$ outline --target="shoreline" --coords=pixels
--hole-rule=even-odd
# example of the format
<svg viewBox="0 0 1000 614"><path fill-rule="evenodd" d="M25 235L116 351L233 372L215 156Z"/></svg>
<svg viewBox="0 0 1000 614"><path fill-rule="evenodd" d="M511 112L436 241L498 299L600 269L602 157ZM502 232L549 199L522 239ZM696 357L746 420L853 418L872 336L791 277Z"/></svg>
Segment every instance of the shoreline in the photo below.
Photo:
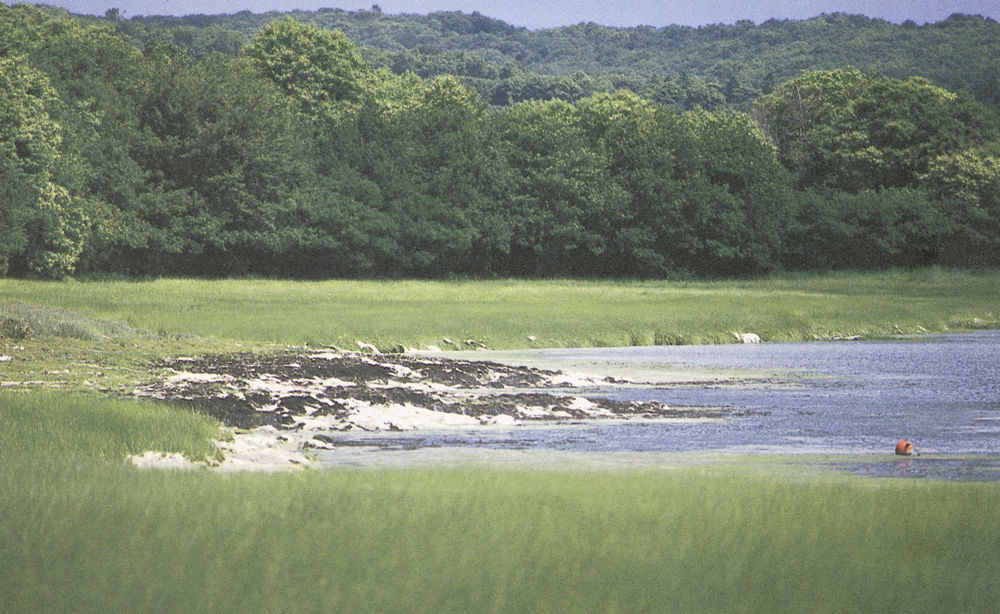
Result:
<svg viewBox="0 0 1000 614"><path fill-rule="evenodd" d="M232 440L214 442L226 459L216 464L183 462L173 455L154 452L130 457L129 462L141 468L193 468L203 465L219 470L283 471L318 466L314 455L351 445L338 440L337 433L437 432L503 429L616 421L676 421L719 418L727 413L721 408L671 407L657 401L616 401L600 397L601 391L631 387L736 383L739 378L681 379L676 374L648 381L598 373L549 369L486 360L410 354L372 354L327 350L313 350L260 356L252 353L180 358L158 361L154 366L161 374L156 381L135 388L133 396L166 401L215 417L231 430Z"/></svg>
<svg viewBox="0 0 1000 614"><path fill-rule="evenodd" d="M242 402L244 413L267 419L269 423L238 427L230 440L216 444L226 457L221 469L269 469L314 466L364 466L391 457L386 464L398 464L397 456L421 461L439 457L447 465L449 456L512 458L516 464L531 464L528 458L576 451L572 432L563 429L582 428L581 437L616 438L619 429L602 425L633 423L680 423L744 415L737 405L683 407L663 403L685 398L684 390L724 388L742 395L739 389L809 391L811 375L794 369L748 377L747 372L723 368L702 371L700 379L676 364L653 360L650 367L662 377L623 379L619 370L651 361L648 355L630 364L611 354L604 361L608 370L570 371L554 368L568 363L579 367L579 352L569 352L560 360L534 352L534 366L506 366L499 361L522 364L523 353L481 351L462 356L481 359L474 361L423 355L385 355L317 350L272 356L247 365L238 354L200 362L186 357L169 364L157 385L143 387L138 394L192 405ZM751 357L760 350L733 347L726 353ZM815 446L801 453L835 454L836 449ZM602 446L580 450L584 458L588 449L603 460ZM771 454L769 450L744 449L747 454ZM639 401L609 401L600 395ZM539 428L538 434L512 430ZM648 396L628 389L649 389ZM670 426L653 427L681 433ZM645 454L638 464L649 464Z"/></svg>

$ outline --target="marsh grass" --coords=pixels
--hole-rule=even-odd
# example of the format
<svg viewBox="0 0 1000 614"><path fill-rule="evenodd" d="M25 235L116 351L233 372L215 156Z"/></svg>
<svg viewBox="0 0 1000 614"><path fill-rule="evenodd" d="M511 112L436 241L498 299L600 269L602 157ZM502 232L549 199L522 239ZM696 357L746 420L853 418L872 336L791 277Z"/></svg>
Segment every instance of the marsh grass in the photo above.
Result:
<svg viewBox="0 0 1000 614"><path fill-rule="evenodd" d="M108 397L130 397L138 386L149 383L167 372L166 368L154 366L157 361L165 358L182 356L193 357L237 351L267 352L273 349L259 344L251 348L243 347L230 341L188 337L180 338L141 335L135 337L90 341L65 337L42 337L13 341L0 339L0 353L5 353L10 360L0 363L0 385L11 390L57 390L64 393L94 393Z"/></svg>
<svg viewBox="0 0 1000 614"><path fill-rule="evenodd" d="M218 455L210 440L219 434L219 424L201 414L147 401L120 401L40 390L31 393L0 391L0 460L11 462L26 458L40 459L53 457L57 462L122 461L130 454L138 454L151 449L181 453L192 459L214 458Z"/></svg>
<svg viewBox="0 0 1000 614"><path fill-rule="evenodd" d="M766 341L792 341L855 335L874 337L894 335L898 330L911 333L1000 326L1000 271L976 273L929 269L910 272L789 276L747 281L690 282L536 281L357 281L199 280L109 281L78 283L0 281L0 296L26 303L39 303L76 311L167 335L187 334L248 342L330 345L356 350L358 341L375 344L384 350L435 345L449 350L443 339L453 340L460 349L470 340L496 350L535 347L585 347L733 342L732 332L756 332Z"/></svg>
<svg viewBox="0 0 1000 614"><path fill-rule="evenodd" d="M139 331L124 323L86 316L77 312L39 304L27 304L15 302L0 302L0 337L14 341L40 337L61 337L85 340L92 340L131 338L150 334L144 331Z"/></svg>
<svg viewBox="0 0 1000 614"><path fill-rule="evenodd" d="M693 464L679 469L589 472L486 469L347 470L268 475L139 471L124 464L126 455L149 448L182 452L194 458L212 453L207 440L216 428L203 418L170 407L60 395L2 393L0 405L0 611L14 614L55 611L160 613L331 612L897 612L950 612L995 611L1000 604L1000 490L993 484L858 479L811 473L806 477L774 477L774 460Z"/></svg>
<svg viewBox="0 0 1000 614"><path fill-rule="evenodd" d="M773 459L691 464L675 470L571 471L480 469L346 470L267 475L137 470L125 464L126 455L148 449L181 452L195 459L210 454L215 425L201 417L167 406L48 393L1 393L0 402L0 610L6 614L73 611L86 613L407 612L897 612L903 603L910 612L994 611L1000 604L1000 491L995 484L870 480L811 473L806 477L775 477Z"/></svg>

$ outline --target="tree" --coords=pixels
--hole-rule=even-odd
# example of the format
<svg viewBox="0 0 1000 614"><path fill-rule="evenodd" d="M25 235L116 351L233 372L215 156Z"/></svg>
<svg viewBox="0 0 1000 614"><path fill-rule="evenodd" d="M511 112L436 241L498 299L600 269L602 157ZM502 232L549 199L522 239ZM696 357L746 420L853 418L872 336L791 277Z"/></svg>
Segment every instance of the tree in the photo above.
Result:
<svg viewBox="0 0 1000 614"><path fill-rule="evenodd" d="M362 79L370 73L370 68L361 57L355 45L342 32L324 30L287 18L280 21L273 21L262 29L253 40L242 49L241 55L283 91L297 101L306 115L314 116L335 113L339 103L358 102L362 91Z"/></svg>
<svg viewBox="0 0 1000 614"><path fill-rule="evenodd" d="M852 192L890 187L916 186L919 175L926 172L931 161L939 156L995 140L1000 134L996 116L966 95L955 94L934 86L924 79L912 78L905 81L891 79L880 74L864 74L855 69L820 71L807 73L781 86L755 103L754 118L776 145L782 162L797 175L800 186L824 186Z"/></svg>
<svg viewBox="0 0 1000 614"><path fill-rule="evenodd" d="M628 91L613 94L599 94L581 101L578 105L583 124L591 142L606 153L609 176L620 191L616 204L605 216L603 223L607 233L614 238L605 267L606 272L618 275L660 275L675 272L676 266L674 250L684 230L671 207L678 188L675 179L675 152L668 135L677 127L678 114Z"/></svg>
<svg viewBox="0 0 1000 614"><path fill-rule="evenodd" d="M632 94L622 93L597 96L579 103L590 135L609 153L609 174L627 195L627 206L615 210L604 223L615 232L616 274L662 275L678 272L742 275L775 269L782 227L787 216L788 176L778 163L774 148L746 114L699 111L680 114Z"/></svg>
<svg viewBox="0 0 1000 614"><path fill-rule="evenodd" d="M872 269L923 266L942 263L943 245L951 231L951 225L940 202L935 202L926 191L909 188L888 188L879 191L867 190L854 194L839 191L808 189L794 194L793 219L786 230L782 258L786 268L797 270Z"/></svg>
<svg viewBox="0 0 1000 614"><path fill-rule="evenodd" d="M28 67L21 59L0 58L0 258L10 263L10 271L16 274L31 273L41 276L58 278L73 273L85 238L87 221L79 205L64 187L53 182L53 174L59 162L62 133L61 126L52 119L52 111L59 103L56 93L42 74Z"/></svg>
<svg viewBox="0 0 1000 614"><path fill-rule="evenodd" d="M309 175L310 141L285 97L244 61L213 55L200 64L151 51L147 55L152 65L150 82L138 112L142 138L133 144L135 158L148 174L149 186L125 209L134 222L132 228L144 238L120 237L112 243L121 248L115 259L124 265L127 261L154 262L157 254L171 257L159 258L159 264L183 273L248 272L265 265L269 255L267 236L276 229L276 219L289 204L289 195Z"/></svg>
<svg viewBox="0 0 1000 614"><path fill-rule="evenodd" d="M52 117L61 127L61 154L52 170L55 183L66 188L88 222L85 241L76 267L79 272L103 266L110 242L142 241L141 233L127 215L146 188L145 171L131 156L142 140L138 119L138 103L147 82L146 65L142 52L126 43L104 25L87 28L67 21L50 20L26 46L33 65L44 71L60 99L67 102L53 107Z"/></svg>
<svg viewBox="0 0 1000 614"><path fill-rule="evenodd" d="M981 149L974 149L938 157L931 163L927 173L921 177L921 184L940 202L949 222L949 238L943 257L947 263L963 265L1000 265L1000 156Z"/></svg>
<svg viewBox="0 0 1000 614"><path fill-rule="evenodd" d="M454 77L436 77L421 88L417 104L402 118L412 157L413 170L421 185L419 200L414 203L408 217L414 222L405 226L404 241L411 251L418 252L428 245L428 238L437 237L429 243L437 253L434 259L437 274L447 272L480 273L490 271L490 254L503 248L502 240L494 235L498 184L502 165L487 127L487 105L475 90L462 85ZM430 222L433 227L421 227Z"/></svg>
<svg viewBox="0 0 1000 614"><path fill-rule="evenodd" d="M624 204L624 195L608 173L609 159L606 151L588 137L583 120L577 108L563 101L530 101L513 106L496 117L510 166L511 200L507 212L510 242L509 271L519 275L591 274L600 270L600 263L605 257L616 226L615 211Z"/></svg>
<svg viewBox="0 0 1000 614"><path fill-rule="evenodd" d="M439 77L427 82L382 74L368 94L367 102L357 114L357 148L343 158L378 187L378 207L393 223L394 230L382 246L391 245L397 274L401 271L423 276L441 275L451 272L485 272L489 270L491 254L504 240L488 230L493 226L500 161L493 150L487 124L487 105L476 92L450 77Z"/></svg>
<svg viewBox="0 0 1000 614"><path fill-rule="evenodd" d="M696 110L682 115L677 130L671 132L672 147L677 159L674 172L680 184L677 191L689 236L697 238L678 259L689 270L720 275L747 275L770 271L777 267L782 232L789 213L789 177L780 164L773 146L748 115L736 112L711 112ZM692 197L700 194L700 203Z"/></svg>

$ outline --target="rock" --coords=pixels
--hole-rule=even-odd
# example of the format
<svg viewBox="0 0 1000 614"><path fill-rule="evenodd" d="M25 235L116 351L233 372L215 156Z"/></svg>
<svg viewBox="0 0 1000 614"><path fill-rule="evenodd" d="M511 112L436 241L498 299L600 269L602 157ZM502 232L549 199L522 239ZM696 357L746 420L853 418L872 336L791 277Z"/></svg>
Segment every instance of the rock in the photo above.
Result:
<svg viewBox="0 0 1000 614"><path fill-rule="evenodd" d="M381 354L380 350L375 346L361 341L357 341L357 344L361 350L361 351L366 352L370 352L374 354Z"/></svg>
<svg viewBox="0 0 1000 614"><path fill-rule="evenodd" d="M256 435L268 434L278 443L279 433L317 448L329 443L313 435L346 430L401 430L467 427L483 425L510 427L530 420L688 417L657 403L637 404L561 393L557 388L601 388L613 384L606 379L488 362L389 354L376 356L356 353L306 352L299 351L263 355L244 353L152 362L149 369L166 375L136 390L135 395L171 401L209 415L232 427L255 430Z"/></svg>
<svg viewBox="0 0 1000 614"><path fill-rule="evenodd" d="M314 436L304 444L304 447L315 449L331 450L335 449L334 441L331 437L320 434Z"/></svg>

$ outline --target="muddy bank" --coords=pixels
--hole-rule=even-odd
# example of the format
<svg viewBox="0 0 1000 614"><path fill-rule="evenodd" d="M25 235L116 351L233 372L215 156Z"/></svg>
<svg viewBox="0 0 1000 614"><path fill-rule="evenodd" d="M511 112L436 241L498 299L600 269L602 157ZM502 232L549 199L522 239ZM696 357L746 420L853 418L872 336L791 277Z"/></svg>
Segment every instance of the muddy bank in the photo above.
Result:
<svg viewBox="0 0 1000 614"><path fill-rule="evenodd" d="M486 362L405 355L371 355L327 350L269 355L237 354L197 358L179 358L155 362L150 368L164 376L134 391L136 395L178 402L215 417L228 426L244 429L271 427L280 431L389 431L493 425L513 426L519 423L537 421L661 418L715 415L713 411L674 409L658 401L625 402L561 392L566 387L604 389L623 384L621 379L582 376L556 371Z"/></svg>
<svg viewBox="0 0 1000 614"><path fill-rule="evenodd" d="M350 441L337 433L506 428L545 423L702 417L719 415L716 410L672 408L659 401L619 401L579 394L583 389L596 391L629 384L620 378L587 376L551 370L478 361L407 355L377 355L327 350L260 354L248 353L162 360L151 363L148 368L161 376L133 391L136 396L166 400L207 414L236 429L233 440L215 442L226 458L217 468L224 470L288 470L314 465L309 451L351 446ZM156 453L129 459L139 467L178 468L174 458Z"/></svg>

